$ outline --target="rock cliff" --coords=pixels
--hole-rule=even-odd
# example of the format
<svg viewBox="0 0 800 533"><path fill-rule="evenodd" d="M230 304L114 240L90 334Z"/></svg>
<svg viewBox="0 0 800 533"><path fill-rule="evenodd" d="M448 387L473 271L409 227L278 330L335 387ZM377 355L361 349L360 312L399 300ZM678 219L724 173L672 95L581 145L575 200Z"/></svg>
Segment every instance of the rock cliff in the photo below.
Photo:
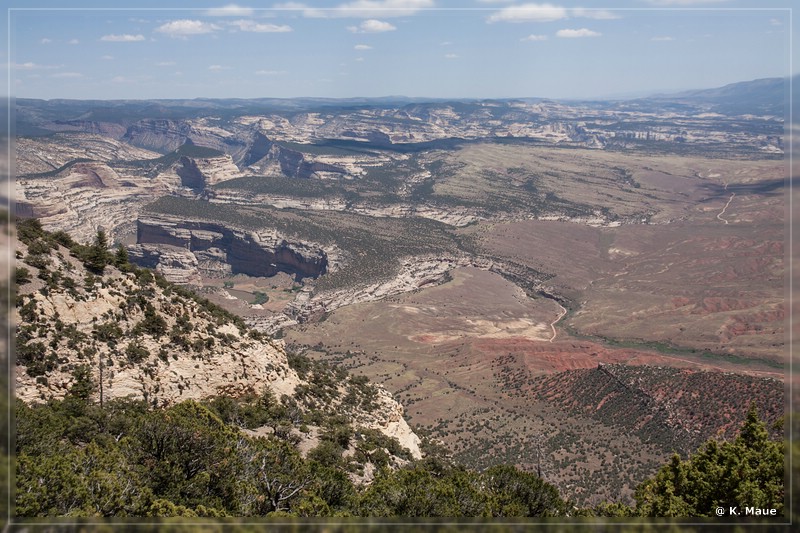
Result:
<svg viewBox="0 0 800 533"><path fill-rule="evenodd" d="M221 182L243 176L241 172L228 154L217 157L192 157L182 156L172 165L158 174L157 179L164 182L169 183L176 187L184 187L196 192L202 191L209 187Z"/></svg>
<svg viewBox="0 0 800 533"><path fill-rule="evenodd" d="M224 275L240 273L253 276L271 276L284 271L300 280L307 277L315 278L325 273L330 266L329 253L338 258L338 252L335 248L290 239L273 230L249 231L214 222L201 220L185 220L175 217L148 214L139 218L137 225L137 241L141 246L166 245L184 248L197 258L199 269L210 275L220 274Z"/></svg>
<svg viewBox="0 0 800 533"><path fill-rule="evenodd" d="M188 141L196 145L212 148L230 154L236 159L247 150L247 142L239 138L236 132L226 130L218 127L210 119L200 118L189 121L183 120L153 119L143 119L129 126L121 140L135 146L163 153L169 153L179 148Z"/></svg>

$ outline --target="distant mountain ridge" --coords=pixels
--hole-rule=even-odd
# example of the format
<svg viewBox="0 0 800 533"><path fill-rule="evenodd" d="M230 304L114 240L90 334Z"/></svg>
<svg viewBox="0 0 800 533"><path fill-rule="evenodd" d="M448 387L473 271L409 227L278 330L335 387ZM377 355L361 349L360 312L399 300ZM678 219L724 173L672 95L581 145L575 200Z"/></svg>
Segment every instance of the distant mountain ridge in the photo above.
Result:
<svg viewBox="0 0 800 533"><path fill-rule="evenodd" d="M417 104L443 104L488 102L539 101L560 102L575 101L570 99L530 97L518 98L440 98L393 95L381 97L324 98L320 97L276 98L231 98L219 99L209 98L141 100L84 100L62 99L44 100L19 97L15 99L18 127L24 133L26 125L50 121L134 121L142 117L173 119L190 118L211 113L240 114L296 112L328 109L337 107L354 108L370 107L391 108ZM656 94L642 98L616 99L615 102L678 102L686 104L711 106L715 112L726 114L782 114L788 95L788 78L775 77L732 83L721 87ZM608 98L580 99L584 103L610 102ZM793 80L798 82L798 75Z"/></svg>
<svg viewBox="0 0 800 533"><path fill-rule="evenodd" d="M781 115L788 110L789 86L789 78L765 78L749 81L733 83L717 88L682 91L674 94L660 94L642 100L682 103L690 105L710 106L709 110L720 114L735 115L751 114L756 115ZM799 77L795 77L792 81L797 82Z"/></svg>

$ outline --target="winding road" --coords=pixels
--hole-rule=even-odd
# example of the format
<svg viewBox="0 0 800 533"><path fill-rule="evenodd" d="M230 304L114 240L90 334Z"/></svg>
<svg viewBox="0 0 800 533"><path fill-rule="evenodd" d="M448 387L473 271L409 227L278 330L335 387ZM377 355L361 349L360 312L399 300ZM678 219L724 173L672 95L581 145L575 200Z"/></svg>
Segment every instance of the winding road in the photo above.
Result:
<svg viewBox="0 0 800 533"><path fill-rule="evenodd" d="M554 301L561 309L559 316L550 324L553 334L549 342L553 342L557 335L557 331L554 325L563 318L567 314L567 309L563 307L560 303Z"/></svg>
<svg viewBox="0 0 800 533"><path fill-rule="evenodd" d="M722 218L722 214L723 215L733 199L736 195L736 193L732 193L730 197L725 205L717 216L718 219L722 221L726 224L730 224L729 223L726 219Z"/></svg>

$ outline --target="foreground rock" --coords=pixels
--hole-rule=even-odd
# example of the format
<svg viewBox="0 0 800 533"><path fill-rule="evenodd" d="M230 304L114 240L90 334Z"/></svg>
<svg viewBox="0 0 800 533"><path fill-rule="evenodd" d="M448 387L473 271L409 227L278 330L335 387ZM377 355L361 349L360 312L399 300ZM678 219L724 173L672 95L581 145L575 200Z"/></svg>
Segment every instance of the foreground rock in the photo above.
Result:
<svg viewBox="0 0 800 533"><path fill-rule="evenodd" d="M416 457L420 457L419 440L403 418L403 408L384 389L360 382L355 386L348 376L334 381L332 396L324 405L308 394L314 387L306 370L301 374L290 365L283 343L248 330L243 323L219 308L161 280L155 280L149 271L124 272L108 265L103 276L94 276L65 248L59 246L44 253L39 241L31 248L21 243L23 275L15 314L17 337L16 395L25 402L44 402L51 398L64 398L86 373L93 386L92 397L99 402L117 398L142 398L154 407L167 406L188 399L201 399L219 395L239 396L271 390L276 397L305 409L318 409L347 417L354 426L377 430L398 441ZM351 400L366 395L370 402ZM298 397L299 387L306 392Z"/></svg>

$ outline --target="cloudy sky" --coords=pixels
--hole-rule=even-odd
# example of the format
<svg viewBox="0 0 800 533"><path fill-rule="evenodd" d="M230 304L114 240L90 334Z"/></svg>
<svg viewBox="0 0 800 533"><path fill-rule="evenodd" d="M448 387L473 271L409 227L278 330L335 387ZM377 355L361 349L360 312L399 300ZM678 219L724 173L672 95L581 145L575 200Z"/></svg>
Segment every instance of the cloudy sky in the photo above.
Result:
<svg viewBox="0 0 800 533"><path fill-rule="evenodd" d="M648 93L720 86L737 81L792 75L800 71L797 58L792 58L792 0L648 0L527 2L523 0L376 0L284 2L271 4L239 0L234 4L201 0L169 2L169 6L192 5L185 9L166 9L164 0L136 0L128 10L121 1L6 0L12 7L4 14L3 91L19 97L101 99L221 97L342 97L399 95L429 97L521 97L582 98L643 95Z"/></svg>

